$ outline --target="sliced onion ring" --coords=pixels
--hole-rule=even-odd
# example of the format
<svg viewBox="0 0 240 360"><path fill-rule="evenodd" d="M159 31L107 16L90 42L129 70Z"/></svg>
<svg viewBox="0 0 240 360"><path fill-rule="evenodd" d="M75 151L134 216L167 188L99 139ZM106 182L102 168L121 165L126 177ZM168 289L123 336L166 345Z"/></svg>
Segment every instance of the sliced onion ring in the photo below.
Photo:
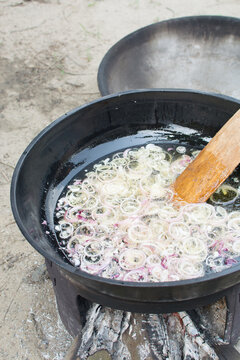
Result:
<svg viewBox="0 0 240 360"><path fill-rule="evenodd" d="M128 249L124 251L123 251L119 257L119 264L123 270L133 270L138 268L144 265L145 264L146 256L144 252L140 250L136 249Z"/></svg>

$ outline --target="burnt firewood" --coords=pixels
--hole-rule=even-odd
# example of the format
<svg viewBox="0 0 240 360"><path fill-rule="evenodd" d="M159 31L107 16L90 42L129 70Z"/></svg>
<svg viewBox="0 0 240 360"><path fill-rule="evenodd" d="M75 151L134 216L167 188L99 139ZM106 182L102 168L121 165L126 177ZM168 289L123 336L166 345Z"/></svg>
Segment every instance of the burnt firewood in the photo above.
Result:
<svg viewBox="0 0 240 360"><path fill-rule="evenodd" d="M218 360L219 358L210 342L206 337L195 325L189 315L185 312L164 315L154 314L137 314L118 310L114 310L94 303L90 308L87 313L85 326L83 327L81 335L75 343L75 348L71 350L71 355L64 360L87 360L91 355L93 359L98 358L97 354L103 350L109 355L112 360L214 360ZM102 359L108 358L105 355Z"/></svg>

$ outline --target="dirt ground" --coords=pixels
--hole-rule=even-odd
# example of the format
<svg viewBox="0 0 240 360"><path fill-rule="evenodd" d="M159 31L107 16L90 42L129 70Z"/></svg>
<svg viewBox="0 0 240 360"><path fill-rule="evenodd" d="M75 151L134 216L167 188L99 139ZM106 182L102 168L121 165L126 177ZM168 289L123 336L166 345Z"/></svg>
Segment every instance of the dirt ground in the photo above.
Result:
<svg viewBox="0 0 240 360"><path fill-rule="evenodd" d="M13 359L34 360L44 359L62 360L72 340L65 330L57 314L53 289L43 266L44 260L24 239L13 219L10 206L9 192L12 173L17 160L28 144L42 129L62 114L77 106L99 97L96 77L99 63L106 52L115 42L132 31L157 21L180 16L212 14L240 17L240 0L234 0L74 0L0 0L0 130L0 201L2 214L0 232L0 358L7 360Z"/></svg>

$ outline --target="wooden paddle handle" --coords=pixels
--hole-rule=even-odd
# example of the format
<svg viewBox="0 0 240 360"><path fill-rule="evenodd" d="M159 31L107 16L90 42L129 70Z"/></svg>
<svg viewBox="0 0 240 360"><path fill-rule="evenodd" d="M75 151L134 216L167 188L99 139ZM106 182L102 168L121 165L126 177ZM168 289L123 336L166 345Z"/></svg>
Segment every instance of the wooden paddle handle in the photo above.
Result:
<svg viewBox="0 0 240 360"><path fill-rule="evenodd" d="M190 203L201 202L205 202L220 185L230 175L240 162L240 110L238 110L217 133L195 159L176 180L174 185L175 199L182 200Z"/></svg>

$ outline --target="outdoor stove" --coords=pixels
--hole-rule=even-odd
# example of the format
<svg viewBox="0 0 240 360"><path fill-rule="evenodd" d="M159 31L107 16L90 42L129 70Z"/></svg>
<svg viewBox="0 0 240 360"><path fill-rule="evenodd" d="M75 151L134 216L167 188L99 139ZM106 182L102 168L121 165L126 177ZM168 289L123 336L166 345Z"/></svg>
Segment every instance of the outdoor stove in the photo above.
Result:
<svg viewBox="0 0 240 360"><path fill-rule="evenodd" d="M240 264L238 263L222 271L214 273L206 273L204 277L158 283L141 283L102 278L98 276L89 274L71 265L63 254L56 241L54 222L54 213L57 201L63 190L76 175L90 164L112 152L132 146L138 146L147 142L160 142L162 130L172 124L192 129L204 137L212 137L216 132L239 108L240 101L228 97L184 90L165 90L138 90L103 98L69 112L51 124L36 137L24 152L15 168L11 188L11 198L13 213L17 223L24 236L35 249L46 258L48 270L54 286L60 316L69 333L77 338L74 355L67 359L83 359L101 349L106 349L113 359L129 360L146 359L187 359L220 359L232 360L240 358L233 346L240 332L240 325L238 320L240 291ZM202 306L211 304L224 297L221 311L215 308L221 319L218 323L210 306L206 312ZM199 143L199 135L192 136L190 140ZM216 355L214 348L222 355ZM145 130L149 133L146 139Z"/></svg>
<svg viewBox="0 0 240 360"><path fill-rule="evenodd" d="M123 333L129 329L128 334L131 338L132 327L139 328L147 334L140 339L134 339L142 353L150 350L152 356L147 359L167 359L171 354L176 359L208 359L235 360L240 359L240 355L234 347L240 335L240 284L234 286L213 296L211 295L202 299L196 299L185 302L181 307L182 312L164 315L160 305L158 314L142 314L132 313L120 310L113 310L107 307L105 308L84 298L80 294L82 293L78 283L74 282L70 276L59 267L50 261L46 260L47 269L53 285L60 317L64 325L70 334L78 339L74 344L74 354L67 359L84 359L92 353L93 346L95 351L106 349L116 359L125 359L119 355L125 351L125 358L128 359L128 351L131 355L131 350L127 349L128 339L122 340ZM113 345L116 341L116 337L121 338L122 346L117 349ZM177 335L182 329L185 337L177 340ZM112 322L118 322L118 329L112 327ZM82 341L88 332L88 341ZM105 328L104 337L101 332L101 328ZM208 353L209 357L205 357L204 352ZM174 327L175 336L171 327ZM111 331L116 333L111 335ZM163 312L166 313L166 307Z"/></svg>

